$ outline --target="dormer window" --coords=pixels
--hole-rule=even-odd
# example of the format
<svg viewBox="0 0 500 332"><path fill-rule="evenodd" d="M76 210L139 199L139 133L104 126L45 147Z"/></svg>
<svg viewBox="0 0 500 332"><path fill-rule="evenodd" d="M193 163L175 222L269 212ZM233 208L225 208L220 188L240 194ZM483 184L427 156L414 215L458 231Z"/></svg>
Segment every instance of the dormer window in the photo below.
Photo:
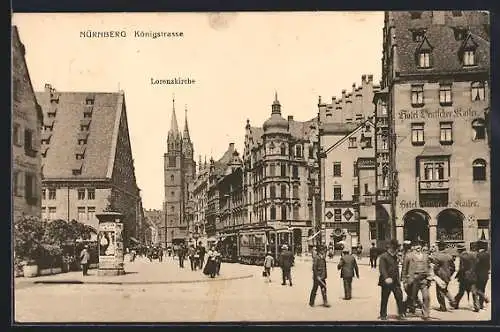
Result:
<svg viewBox="0 0 500 332"><path fill-rule="evenodd" d="M412 31L412 38L414 42L419 42L423 41L425 34L426 30L424 29L417 29Z"/></svg>
<svg viewBox="0 0 500 332"><path fill-rule="evenodd" d="M430 66L430 51L421 51L418 55L418 67L421 68L429 68Z"/></svg>
<svg viewBox="0 0 500 332"><path fill-rule="evenodd" d="M476 64L475 59L475 50L466 50L465 52L464 50L463 61L463 65L466 66L473 66Z"/></svg>
<svg viewBox="0 0 500 332"><path fill-rule="evenodd" d="M411 20L412 19L420 19L422 15L422 11L410 11Z"/></svg>
<svg viewBox="0 0 500 332"><path fill-rule="evenodd" d="M467 34L467 30L464 28L459 27L455 27L454 30L454 32L455 40L459 41L460 40L464 40L466 38Z"/></svg>

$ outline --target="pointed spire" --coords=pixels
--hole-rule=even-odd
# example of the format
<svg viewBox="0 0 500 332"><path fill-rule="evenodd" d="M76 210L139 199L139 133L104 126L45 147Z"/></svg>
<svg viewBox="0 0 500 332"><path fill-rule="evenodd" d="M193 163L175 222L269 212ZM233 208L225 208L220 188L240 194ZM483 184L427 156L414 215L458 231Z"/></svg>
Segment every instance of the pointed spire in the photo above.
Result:
<svg viewBox="0 0 500 332"><path fill-rule="evenodd" d="M188 141L190 140L190 138L188 126L187 109L187 105L185 105L185 120L184 129L183 138Z"/></svg>
<svg viewBox="0 0 500 332"><path fill-rule="evenodd" d="M175 110L175 95L173 95L173 100L172 98L173 104L172 113L170 131L169 129L169 134L178 135L179 133L178 127Z"/></svg>
<svg viewBox="0 0 500 332"><path fill-rule="evenodd" d="M272 114L277 114L281 115L281 106L278 100L277 90L276 92L275 90L275 99L272 105Z"/></svg>

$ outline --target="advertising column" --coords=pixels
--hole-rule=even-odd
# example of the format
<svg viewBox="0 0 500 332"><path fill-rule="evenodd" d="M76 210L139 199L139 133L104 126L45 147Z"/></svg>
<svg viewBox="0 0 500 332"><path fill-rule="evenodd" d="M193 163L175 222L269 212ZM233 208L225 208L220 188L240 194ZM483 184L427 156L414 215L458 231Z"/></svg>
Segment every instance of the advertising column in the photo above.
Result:
<svg viewBox="0 0 500 332"><path fill-rule="evenodd" d="M112 276L124 274L124 261L123 238L122 236L123 232L123 223L121 223L121 215L117 213L109 212L97 215L99 222L98 244L99 264L98 275L102 276L103 275Z"/></svg>

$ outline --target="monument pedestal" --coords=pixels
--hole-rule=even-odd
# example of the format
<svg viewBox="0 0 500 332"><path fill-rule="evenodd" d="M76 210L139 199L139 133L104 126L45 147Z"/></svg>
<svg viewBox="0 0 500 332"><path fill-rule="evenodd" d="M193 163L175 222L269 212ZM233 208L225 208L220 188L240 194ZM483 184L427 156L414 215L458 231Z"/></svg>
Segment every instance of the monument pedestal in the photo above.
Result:
<svg viewBox="0 0 500 332"><path fill-rule="evenodd" d="M98 276L116 276L125 274L124 267L123 232L122 214L115 212L104 212L95 216L99 219L99 232L98 236L99 258Z"/></svg>

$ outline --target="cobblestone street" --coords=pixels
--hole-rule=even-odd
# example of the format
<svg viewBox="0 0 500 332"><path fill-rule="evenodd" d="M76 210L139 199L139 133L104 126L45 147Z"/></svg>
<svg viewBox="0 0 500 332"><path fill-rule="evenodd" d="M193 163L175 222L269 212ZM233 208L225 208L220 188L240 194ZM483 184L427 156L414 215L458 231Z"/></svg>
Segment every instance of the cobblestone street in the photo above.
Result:
<svg viewBox="0 0 500 332"><path fill-rule="evenodd" d="M364 258L360 265L360 279L353 282L353 300L343 301L343 287L334 264L328 264L328 295L332 308L324 308L320 306L312 308L307 305L311 284L311 263L304 259L298 259L292 271L294 286L281 286L281 271L274 268L271 284L266 283L261 276L261 267L236 264L223 264L220 277L215 280L205 277L200 271L192 272L187 263L184 270L179 269L177 261L167 258L163 263L140 260L126 264L126 271L135 272L119 277L80 277L80 272L21 280L16 280L15 301L15 321L20 322L190 322L235 321L377 321L381 289L377 285L378 271L367 266ZM475 314L465 296L459 309L444 313L436 311L435 286L431 287L431 316L433 321L490 320L490 306ZM34 284L33 281L49 280L62 282L81 280L94 282L89 284ZM389 301L389 315L397 313L392 296ZM457 284L454 280L449 286L453 295L457 290ZM322 302L319 289L316 304ZM420 321L420 317L409 317L410 321ZM48 299L51 305L43 305ZM489 283L487 289L489 295Z"/></svg>

